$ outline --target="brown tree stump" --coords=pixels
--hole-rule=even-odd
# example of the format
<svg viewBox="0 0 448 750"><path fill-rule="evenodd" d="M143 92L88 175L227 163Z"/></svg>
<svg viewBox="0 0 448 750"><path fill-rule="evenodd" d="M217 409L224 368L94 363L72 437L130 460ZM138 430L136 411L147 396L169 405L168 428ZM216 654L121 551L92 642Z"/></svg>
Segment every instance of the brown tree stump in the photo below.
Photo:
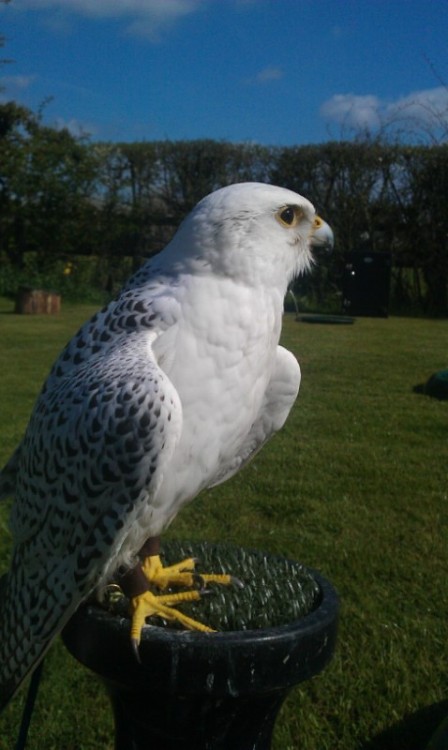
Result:
<svg viewBox="0 0 448 750"><path fill-rule="evenodd" d="M16 299L15 312L19 314L59 314L61 305L61 298L60 294L52 290L36 289L29 287L21 287L18 291Z"/></svg>

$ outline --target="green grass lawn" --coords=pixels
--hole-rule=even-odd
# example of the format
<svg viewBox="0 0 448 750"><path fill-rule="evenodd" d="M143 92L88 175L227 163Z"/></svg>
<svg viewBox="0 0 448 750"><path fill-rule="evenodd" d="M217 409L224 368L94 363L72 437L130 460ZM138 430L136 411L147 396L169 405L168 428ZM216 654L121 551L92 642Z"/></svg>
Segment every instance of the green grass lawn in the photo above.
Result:
<svg viewBox="0 0 448 750"><path fill-rule="evenodd" d="M175 520L168 536L194 540L226 541L288 556L319 570L338 590L341 601L340 628L335 658L322 674L292 691L280 714L275 731L274 750L422 750L438 721L447 714L448 530L448 403L413 394L411 387L447 365L448 322L417 319L358 319L354 325L310 325L285 317L283 343L295 352L302 366L303 381L299 399L285 428L244 472L222 486L201 496ZM60 317L31 317L10 315L11 302L0 300L0 460L6 460L23 433L34 400L51 363L67 339L94 310L87 306L64 306ZM95 678L74 662L58 640L48 656L29 739L28 750L113 750L113 731L108 702ZM0 750L14 746L24 694L23 690L0 718ZM0 565L6 568L10 546L6 509L4 505L0 517Z"/></svg>

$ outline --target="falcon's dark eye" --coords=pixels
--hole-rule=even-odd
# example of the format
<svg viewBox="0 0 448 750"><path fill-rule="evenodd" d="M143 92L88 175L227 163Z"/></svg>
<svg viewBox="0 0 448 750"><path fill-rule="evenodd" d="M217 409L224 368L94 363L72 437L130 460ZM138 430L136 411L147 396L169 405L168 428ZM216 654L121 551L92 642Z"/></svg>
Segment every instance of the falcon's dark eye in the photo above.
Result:
<svg viewBox="0 0 448 750"><path fill-rule="evenodd" d="M280 223L285 226L291 228L296 226L299 221L301 217L302 213L299 207L294 205L290 205L283 208L277 213L277 217Z"/></svg>
<svg viewBox="0 0 448 750"><path fill-rule="evenodd" d="M290 225L293 223L295 216L294 210L293 208L289 206L281 212L280 217L284 223Z"/></svg>

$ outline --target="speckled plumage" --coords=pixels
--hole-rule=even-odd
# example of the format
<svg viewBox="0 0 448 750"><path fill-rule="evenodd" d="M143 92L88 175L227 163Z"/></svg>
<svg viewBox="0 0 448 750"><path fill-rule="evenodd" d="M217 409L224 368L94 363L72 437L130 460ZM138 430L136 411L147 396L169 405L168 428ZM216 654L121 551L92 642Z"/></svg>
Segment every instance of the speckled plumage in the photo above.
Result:
<svg viewBox="0 0 448 750"><path fill-rule="evenodd" d="M13 560L2 587L0 618L0 705L6 703L26 675L32 670L80 602L124 566L130 566L147 538L162 533L183 505L201 491L230 477L282 426L297 395L301 371L293 355L278 346L284 294L289 280L309 265L315 213L310 203L292 192L266 185L248 183L227 187L203 199L184 222L169 245L132 277L119 296L81 328L57 359L37 401L23 441L0 475L0 494L16 496L10 522L14 540ZM287 206L298 207L295 226L284 224L278 214Z"/></svg>

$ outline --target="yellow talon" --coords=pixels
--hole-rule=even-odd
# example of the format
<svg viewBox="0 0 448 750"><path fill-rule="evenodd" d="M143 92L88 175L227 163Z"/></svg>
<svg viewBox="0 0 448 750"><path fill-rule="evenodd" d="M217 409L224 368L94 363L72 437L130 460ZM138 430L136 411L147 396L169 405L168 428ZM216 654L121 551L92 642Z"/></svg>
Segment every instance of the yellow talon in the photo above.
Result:
<svg viewBox="0 0 448 750"><path fill-rule="evenodd" d="M146 558L142 564L142 569L148 581L162 591L171 586L183 586L190 587L194 586L197 577L194 572L195 562L193 558L186 559L179 563L165 567L163 566L159 555L153 555Z"/></svg>
<svg viewBox="0 0 448 750"><path fill-rule="evenodd" d="M176 564L164 567L158 554L149 554L141 564L141 570L151 587L164 591L172 587L185 587L191 590L182 592L157 595L150 590L131 596L131 641L135 652L138 659L138 648L141 638L141 633L147 618L158 616L169 621L176 621L187 629L206 633L215 631L202 623L182 613L174 607L182 602L197 601L202 597L198 587L202 589L209 583L218 583L224 585L229 585L233 582L240 583L230 575L222 574L196 574L195 569L196 562L194 558L188 558Z"/></svg>
<svg viewBox="0 0 448 750"><path fill-rule="evenodd" d="M231 575L227 574L200 574L201 579L206 583L218 583L222 585L230 585L235 579Z"/></svg>
<svg viewBox="0 0 448 750"><path fill-rule="evenodd" d="M195 567L196 561L192 558L188 558L176 564L170 566L164 567L160 559L159 555L154 555L146 557L142 564L142 569L148 581L162 591L171 586L179 586L192 587L199 583L203 585L209 583L218 583L224 585L230 585L232 581L232 576L224 574L199 574L195 573Z"/></svg>
<svg viewBox="0 0 448 750"><path fill-rule="evenodd" d="M137 647L141 639L141 632L145 624L146 618L156 615L170 621L177 621L190 630L196 630L202 632L215 632L211 628L191 618L174 608L173 605L188 601L196 601L200 599L200 593L195 590L186 592L157 596L151 592L147 591L135 597L131 601L131 611L132 615L131 632L131 640Z"/></svg>

